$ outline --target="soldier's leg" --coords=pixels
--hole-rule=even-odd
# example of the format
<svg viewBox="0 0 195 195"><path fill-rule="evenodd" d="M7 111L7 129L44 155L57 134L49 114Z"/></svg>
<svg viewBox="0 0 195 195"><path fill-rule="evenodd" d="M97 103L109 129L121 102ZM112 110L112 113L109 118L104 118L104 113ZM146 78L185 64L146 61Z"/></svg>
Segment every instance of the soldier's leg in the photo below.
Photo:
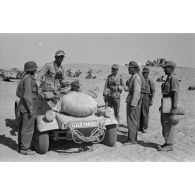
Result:
<svg viewBox="0 0 195 195"><path fill-rule="evenodd" d="M21 149L21 133L23 121L23 113L20 112L20 117L18 118L20 118L18 122L18 148L17 149L19 153Z"/></svg>
<svg viewBox="0 0 195 195"><path fill-rule="evenodd" d="M119 124L120 117L119 116L120 102L120 98L116 99L114 99L113 104L113 105L115 116Z"/></svg>
<svg viewBox="0 0 195 195"><path fill-rule="evenodd" d="M127 117L128 115L127 122L128 126L129 134L128 136L130 141L137 141L137 132L139 124L140 116L139 108L137 107L130 107L128 104L127 111L127 115L128 113Z"/></svg>
<svg viewBox="0 0 195 195"><path fill-rule="evenodd" d="M142 103L142 107L143 121L143 128L146 129L148 128L148 124L149 114L149 107L150 99L149 95L144 95Z"/></svg>
<svg viewBox="0 0 195 195"><path fill-rule="evenodd" d="M144 121L143 108L143 103L141 104L140 113L140 122L139 131L143 132L144 125Z"/></svg>
<svg viewBox="0 0 195 195"><path fill-rule="evenodd" d="M107 97L107 106L113 108L113 99L109 97L108 99Z"/></svg>
<svg viewBox="0 0 195 195"><path fill-rule="evenodd" d="M29 117L27 113L24 113L23 116L23 123L21 133L21 149L24 150L28 150L30 148L31 144L34 131L34 129L35 117L33 116Z"/></svg>
<svg viewBox="0 0 195 195"><path fill-rule="evenodd" d="M175 125L172 125L171 121L170 120L171 115L166 116L168 117L168 121L169 121L167 124L167 130L166 143L169 145L173 145L174 143L174 139L175 129Z"/></svg>

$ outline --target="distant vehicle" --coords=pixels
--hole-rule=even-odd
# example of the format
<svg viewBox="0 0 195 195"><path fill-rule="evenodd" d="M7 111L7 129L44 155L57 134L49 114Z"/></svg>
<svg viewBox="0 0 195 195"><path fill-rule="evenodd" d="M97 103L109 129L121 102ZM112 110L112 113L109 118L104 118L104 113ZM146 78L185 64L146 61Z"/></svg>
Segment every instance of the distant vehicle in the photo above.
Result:
<svg viewBox="0 0 195 195"><path fill-rule="evenodd" d="M36 103L37 110L36 113L35 132L33 138L33 146L38 153L43 154L47 152L49 148L50 141L56 141L64 139L65 140L72 140L79 144L83 142L102 143L108 146L112 147L115 145L117 138L117 130L116 126L118 123L114 115L114 112L112 108L103 109L103 110L97 108L97 111L93 114L89 116L85 117L81 117L71 116L65 113L57 112L57 107L61 105L59 99L55 105L41 97L38 97ZM18 108L18 100L15 103L15 113L17 124L20 119ZM66 144L66 142L63 143Z"/></svg>
<svg viewBox="0 0 195 195"><path fill-rule="evenodd" d="M166 60L165 58L157 58L157 60L151 61L148 60L145 65L147 66L156 67L160 67L164 65Z"/></svg>
<svg viewBox="0 0 195 195"><path fill-rule="evenodd" d="M2 80L6 81L10 81L10 79L21 79L23 77L24 73L24 72L21 71L16 68L14 68L10 70L1 70L0 72L0 76Z"/></svg>

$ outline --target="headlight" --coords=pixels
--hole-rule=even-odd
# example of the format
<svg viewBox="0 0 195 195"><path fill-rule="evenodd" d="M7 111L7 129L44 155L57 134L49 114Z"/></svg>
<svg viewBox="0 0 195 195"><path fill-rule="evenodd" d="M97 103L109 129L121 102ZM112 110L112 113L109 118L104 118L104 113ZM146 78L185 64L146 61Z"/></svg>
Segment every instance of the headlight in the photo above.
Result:
<svg viewBox="0 0 195 195"><path fill-rule="evenodd" d="M53 121L55 117L55 113L51 110L49 110L46 112L46 116L45 116L48 121L51 122Z"/></svg>

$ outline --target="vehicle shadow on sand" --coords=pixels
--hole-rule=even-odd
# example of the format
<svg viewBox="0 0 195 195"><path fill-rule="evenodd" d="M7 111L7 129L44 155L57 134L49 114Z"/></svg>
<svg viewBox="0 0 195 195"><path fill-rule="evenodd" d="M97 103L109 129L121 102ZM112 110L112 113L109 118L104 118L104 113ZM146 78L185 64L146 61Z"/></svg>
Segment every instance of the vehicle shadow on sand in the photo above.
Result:
<svg viewBox="0 0 195 195"><path fill-rule="evenodd" d="M5 136L6 135L0 135L0 144L8 147L13 150L17 151L17 144L15 140L14 142L14 140L10 138Z"/></svg>
<svg viewBox="0 0 195 195"><path fill-rule="evenodd" d="M17 124L15 119L5 119L6 128L7 127L11 128L10 134L13 136L16 136L18 131Z"/></svg>
<svg viewBox="0 0 195 195"><path fill-rule="evenodd" d="M83 152L88 151L92 151L92 147L90 147L94 144L90 143L84 143L78 144L72 141L59 140L61 141L53 142L55 141L50 142L50 146L49 150L52 151L54 151L61 154L68 154L66 155L70 154Z"/></svg>

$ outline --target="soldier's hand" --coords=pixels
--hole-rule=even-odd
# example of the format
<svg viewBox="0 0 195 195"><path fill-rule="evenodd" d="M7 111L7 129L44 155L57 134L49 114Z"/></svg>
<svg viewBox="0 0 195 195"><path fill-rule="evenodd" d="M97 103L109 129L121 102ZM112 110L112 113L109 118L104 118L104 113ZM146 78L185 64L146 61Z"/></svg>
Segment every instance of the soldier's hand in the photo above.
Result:
<svg viewBox="0 0 195 195"><path fill-rule="evenodd" d="M113 91L117 91L118 87L119 86L111 86L111 88Z"/></svg>
<svg viewBox="0 0 195 195"><path fill-rule="evenodd" d="M122 86L118 86L119 91L122 91L123 89L123 87Z"/></svg>
<svg viewBox="0 0 195 195"><path fill-rule="evenodd" d="M175 115L177 113L177 109L175 108L173 108L170 113L171 115Z"/></svg>
<svg viewBox="0 0 195 195"><path fill-rule="evenodd" d="M153 104L153 100L151 100L149 104L149 106L152 106Z"/></svg>

